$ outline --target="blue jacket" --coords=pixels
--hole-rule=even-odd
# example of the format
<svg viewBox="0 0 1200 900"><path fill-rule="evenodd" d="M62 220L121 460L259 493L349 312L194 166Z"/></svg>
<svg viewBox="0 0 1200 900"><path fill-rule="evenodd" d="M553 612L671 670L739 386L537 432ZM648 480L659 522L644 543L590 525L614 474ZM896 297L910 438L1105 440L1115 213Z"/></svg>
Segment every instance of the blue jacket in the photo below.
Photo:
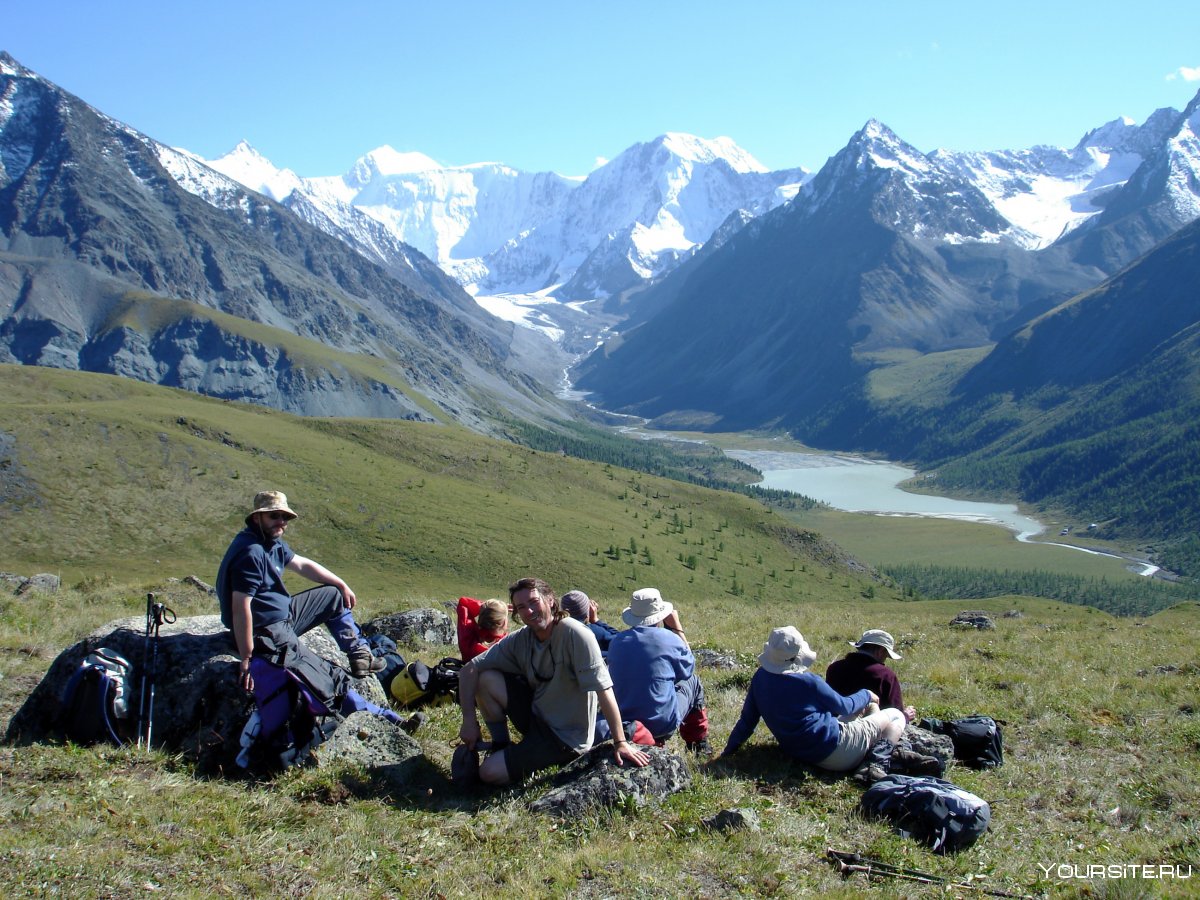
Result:
<svg viewBox="0 0 1200 900"><path fill-rule="evenodd" d="M837 747L840 734L839 716L856 713L870 703L870 694L865 688L845 698L830 688L824 680L810 672L786 674L775 674L760 667L752 678L740 717L731 734L724 750L725 755L734 752L749 738L762 718L784 752L806 763L817 763L829 756Z"/></svg>
<svg viewBox="0 0 1200 900"><path fill-rule="evenodd" d="M611 640L607 655L607 663L613 682L613 690L623 720L640 720L656 738L668 737L679 727L684 711L677 706L675 683L688 678L694 673L695 664L693 655L681 638L669 629L655 626L640 626L619 632Z"/></svg>
<svg viewBox="0 0 1200 900"><path fill-rule="evenodd" d="M602 621L584 623L596 638L602 652L607 652L612 639L621 632L612 626Z"/></svg>

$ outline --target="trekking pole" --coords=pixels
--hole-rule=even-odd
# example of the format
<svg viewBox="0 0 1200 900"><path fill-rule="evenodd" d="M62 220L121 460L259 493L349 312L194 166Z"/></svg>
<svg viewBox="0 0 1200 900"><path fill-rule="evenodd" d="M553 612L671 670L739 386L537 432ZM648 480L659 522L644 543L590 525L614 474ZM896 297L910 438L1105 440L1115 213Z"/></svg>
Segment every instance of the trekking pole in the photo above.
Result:
<svg viewBox="0 0 1200 900"><path fill-rule="evenodd" d="M151 591L147 596L146 627L143 661L143 674L139 706L138 747L142 747L143 733L146 749L151 747L155 685L157 673L159 632L161 625L165 622L169 624L176 622L176 615L173 610L161 603L155 601L155 594ZM147 698L147 685L149 689Z"/></svg>
<svg viewBox="0 0 1200 900"><path fill-rule="evenodd" d="M952 881L943 877L910 869L901 868L885 862L862 857L858 853L834 850L830 847L826 854L836 863L839 874L845 877L860 871L869 877L885 877L928 884L942 884L950 887L977 891L987 895L1022 900L1028 900L1028 895L1015 894L967 882Z"/></svg>

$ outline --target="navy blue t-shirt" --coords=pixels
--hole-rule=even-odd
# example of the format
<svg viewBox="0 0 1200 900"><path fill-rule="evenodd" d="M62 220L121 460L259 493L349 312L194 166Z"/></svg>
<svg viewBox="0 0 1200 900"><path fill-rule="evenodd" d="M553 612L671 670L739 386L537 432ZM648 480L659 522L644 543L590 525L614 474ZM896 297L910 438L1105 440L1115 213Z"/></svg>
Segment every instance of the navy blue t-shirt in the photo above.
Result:
<svg viewBox="0 0 1200 900"><path fill-rule="evenodd" d="M216 585L222 621L227 628L233 628L232 597L235 590L250 595L252 624L255 628L287 619L290 612L291 599L283 582L284 569L295 555L284 540L266 541L259 533L248 527L237 534L227 550L219 569Z"/></svg>

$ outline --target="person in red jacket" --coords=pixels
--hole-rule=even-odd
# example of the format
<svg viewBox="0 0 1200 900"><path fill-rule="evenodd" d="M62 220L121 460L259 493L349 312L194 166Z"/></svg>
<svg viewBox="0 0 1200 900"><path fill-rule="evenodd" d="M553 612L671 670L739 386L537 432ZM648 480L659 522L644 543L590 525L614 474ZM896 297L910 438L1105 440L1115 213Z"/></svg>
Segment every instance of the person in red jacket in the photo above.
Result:
<svg viewBox="0 0 1200 900"><path fill-rule="evenodd" d="M464 662L469 662L507 634L509 622L509 606L501 600L491 599L482 602L469 597L460 597L457 606L457 639L461 656Z"/></svg>

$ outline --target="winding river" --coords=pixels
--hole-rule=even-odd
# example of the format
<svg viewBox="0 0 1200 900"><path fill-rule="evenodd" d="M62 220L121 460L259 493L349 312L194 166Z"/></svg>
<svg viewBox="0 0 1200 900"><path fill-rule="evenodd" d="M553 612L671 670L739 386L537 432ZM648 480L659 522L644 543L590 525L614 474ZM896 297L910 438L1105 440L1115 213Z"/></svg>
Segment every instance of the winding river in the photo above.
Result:
<svg viewBox="0 0 1200 900"><path fill-rule="evenodd" d="M726 450L727 455L748 463L761 471L764 477L760 485L767 488L787 490L814 498L840 510L887 516L921 516L1001 525L1015 532L1019 540L1026 540L1044 531L1045 525L1019 512L1016 505L969 501L903 491L897 485L917 474L913 470L891 462L871 460L847 455L772 451Z"/></svg>
<svg viewBox="0 0 1200 900"><path fill-rule="evenodd" d="M939 518L1000 525L1014 532L1018 541L1030 542L1046 529L1042 523L1021 513L1015 505L970 501L903 491L898 485L916 475L916 471L894 463L841 454L833 454L725 449L726 455L752 465L763 473L762 487L792 491L823 502L839 510L884 516L907 516ZM1060 542L1039 540L1044 543L1094 555L1126 559L1134 564L1131 569L1149 577L1159 571L1157 566L1134 557Z"/></svg>

